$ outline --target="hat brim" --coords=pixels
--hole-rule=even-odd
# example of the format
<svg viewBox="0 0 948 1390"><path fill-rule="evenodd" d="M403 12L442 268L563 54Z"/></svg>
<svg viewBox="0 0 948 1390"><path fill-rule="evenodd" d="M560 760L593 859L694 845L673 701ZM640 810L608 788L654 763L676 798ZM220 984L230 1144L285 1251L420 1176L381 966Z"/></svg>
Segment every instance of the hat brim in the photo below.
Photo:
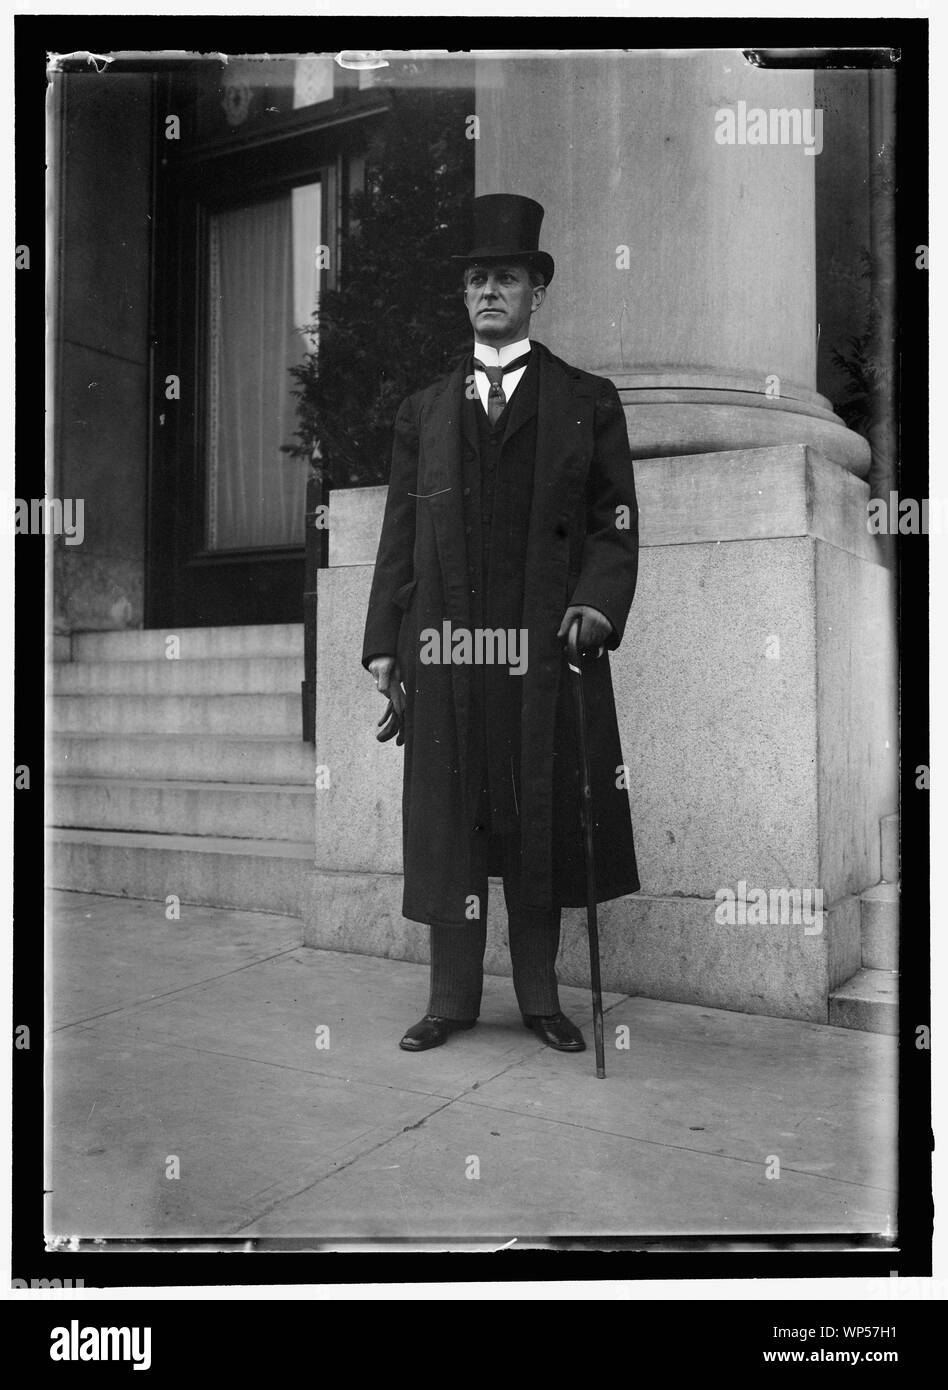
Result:
<svg viewBox="0 0 948 1390"><path fill-rule="evenodd" d="M501 262L508 262L512 264L525 264L535 267L543 273L546 284L549 285L554 275L555 264L551 254L541 251L507 250L501 247L485 247L476 249L464 255L452 255L449 259L460 267L476 263Z"/></svg>

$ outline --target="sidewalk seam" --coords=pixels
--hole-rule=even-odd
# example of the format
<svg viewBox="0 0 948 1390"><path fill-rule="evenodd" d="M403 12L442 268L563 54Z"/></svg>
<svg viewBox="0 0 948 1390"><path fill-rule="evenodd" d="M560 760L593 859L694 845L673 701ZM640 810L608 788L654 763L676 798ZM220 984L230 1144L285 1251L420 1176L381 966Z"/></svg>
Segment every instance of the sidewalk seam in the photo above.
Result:
<svg viewBox="0 0 948 1390"><path fill-rule="evenodd" d="M453 1097L441 1105L435 1107L424 1115L416 1122L403 1126L395 1132L387 1135L377 1143L357 1153L327 1173L321 1175L294 1192L285 1195L263 1209L248 1221L242 1222L240 1226L231 1229L225 1234L238 1235L247 1228L271 1213L286 1202L293 1200L312 1190L322 1182L344 1171L354 1163L367 1156L408 1132L418 1129L426 1123L429 1118L445 1109L455 1101Z"/></svg>
<svg viewBox="0 0 948 1390"><path fill-rule="evenodd" d="M300 945L296 944L269 955L197 981L125 1004L76 1020L53 1027L49 1031L50 1036L54 1034L124 1012L132 1012L146 1005L196 989L292 953L300 949Z"/></svg>

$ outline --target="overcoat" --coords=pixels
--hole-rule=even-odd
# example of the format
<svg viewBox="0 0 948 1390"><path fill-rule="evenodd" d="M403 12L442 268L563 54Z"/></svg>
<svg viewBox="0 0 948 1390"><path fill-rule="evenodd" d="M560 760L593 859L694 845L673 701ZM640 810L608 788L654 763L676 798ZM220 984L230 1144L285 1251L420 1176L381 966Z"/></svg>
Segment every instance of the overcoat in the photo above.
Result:
<svg viewBox="0 0 948 1390"><path fill-rule="evenodd" d="M528 639L528 664L521 678L521 898L528 907L581 906L586 899L576 735L563 643L556 635L567 605L586 604L605 614L613 627L602 656L584 663L599 902L639 890L627 786L617 724L608 653L620 645L637 582L638 517L632 460L622 407L614 383L571 366L534 341L538 372L535 473L526 552L522 624ZM475 450L463 401L474 371L469 355L455 369L402 402L395 423L392 467L365 628L362 665L379 655L396 655L406 693L403 796L404 916L418 922L462 925L471 920L470 895L476 891L471 851L479 789L469 753L473 678L471 665L421 661L422 632L472 628L469 576L462 490L462 450ZM509 429L525 424L522 407Z"/></svg>

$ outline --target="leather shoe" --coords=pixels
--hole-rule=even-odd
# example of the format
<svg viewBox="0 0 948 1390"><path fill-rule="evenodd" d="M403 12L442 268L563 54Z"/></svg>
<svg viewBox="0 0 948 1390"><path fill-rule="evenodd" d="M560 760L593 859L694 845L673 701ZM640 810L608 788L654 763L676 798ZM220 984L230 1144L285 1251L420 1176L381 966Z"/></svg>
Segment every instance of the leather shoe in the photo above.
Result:
<svg viewBox="0 0 948 1390"><path fill-rule="evenodd" d="M523 1015L524 1026L535 1032L544 1043L554 1049L567 1052L580 1052L585 1050L586 1044L578 1027L561 1012L548 1016Z"/></svg>
<svg viewBox="0 0 948 1390"><path fill-rule="evenodd" d="M417 1052L437 1047L443 1045L454 1031L473 1028L477 1020L458 1020L429 1015L425 1015L420 1021L407 1031L400 1041L399 1046L402 1050Z"/></svg>

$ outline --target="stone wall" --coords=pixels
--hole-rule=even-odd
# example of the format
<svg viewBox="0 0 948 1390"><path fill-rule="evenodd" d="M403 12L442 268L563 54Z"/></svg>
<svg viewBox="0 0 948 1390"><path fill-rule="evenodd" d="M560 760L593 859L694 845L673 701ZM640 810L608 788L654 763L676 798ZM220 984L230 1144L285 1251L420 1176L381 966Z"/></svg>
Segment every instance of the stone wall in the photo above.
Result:
<svg viewBox="0 0 948 1390"><path fill-rule="evenodd" d="M84 540L72 547L57 537L54 554L54 627L57 632L142 626L143 617L148 400L148 305L151 246L151 154L153 135L149 78L91 72L58 76L60 119L52 141L51 179L58 182L59 225L54 267L56 305L55 380L58 412L54 424L54 496L83 499Z"/></svg>

